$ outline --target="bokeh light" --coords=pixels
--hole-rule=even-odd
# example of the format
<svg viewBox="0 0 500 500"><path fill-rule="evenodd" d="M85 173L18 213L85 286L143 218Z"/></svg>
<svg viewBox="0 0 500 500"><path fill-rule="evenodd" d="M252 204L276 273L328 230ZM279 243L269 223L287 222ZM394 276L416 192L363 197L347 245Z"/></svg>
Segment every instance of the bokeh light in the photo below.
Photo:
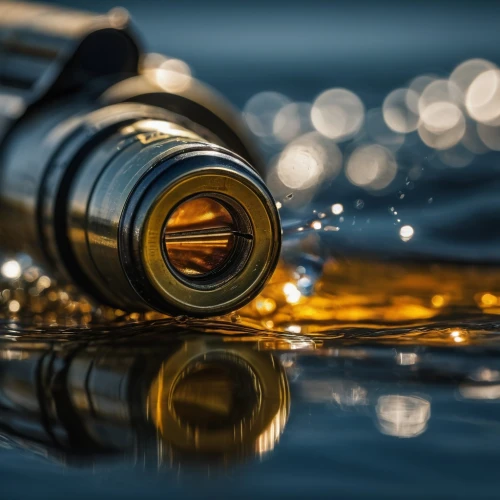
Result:
<svg viewBox="0 0 500 500"><path fill-rule="evenodd" d="M414 90L404 88L400 88L393 91L385 98L382 109L385 122L390 129L396 132L405 134L416 130L418 124L419 116L417 112L419 96Z"/></svg>
<svg viewBox="0 0 500 500"><path fill-rule="evenodd" d="M342 154L336 144L332 141L326 139L316 132L311 132L300 137L291 143L284 149L279 158L276 169L279 180L288 188L299 190L307 189L319 185L324 179L331 180L339 173L342 163Z"/></svg>
<svg viewBox="0 0 500 500"><path fill-rule="evenodd" d="M311 121L311 104L304 102L293 102L283 106L277 113L274 118L273 125L273 133L277 140L285 144L298 137L299 136L311 131L313 129Z"/></svg>
<svg viewBox="0 0 500 500"><path fill-rule="evenodd" d="M410 84L408 85L408 89L412 92L407 95L411 96L407 99L407 105L409 109L415 113L419 113L418 101L424 90L433 82L438 79L435 75L420 75L411 80ZM417 100L415 100L414 96L417 96Z"/></svg>
<svg viewBox="0 0 500 500"><path fill-rule="evenodd" d="M421 139L427 146L439 150L448 149L459 143L465 134L466 124L464 116L460 108L455 103L444 101L437 101L429 104L424 108L421 114L421 119L418 128L418 132Z"/></svg>
<svg viewBox="0 0 500 500"><path fill-rule="evenodd" d="M418 108L421 118L425 111L434 104L443 102L452 103L458 106L463 102L464 97L459 87L449 80L443 79L437 79L427 85L421 94L418 100Z"/></svg>
<svg viewBox="0 0 500 500"><path fill-rule="evenodd" d="M408 225L405 225L401 227L399 232L401 240L405 242L411 240L414 235L414 230L412 226Z"/></svg>
<svg viewBox="0 0 500 500"><path fill-rule="evenodd" d="M192 73L191 69L187 63L179 59L166 57L159 54L148 54L143 63L145 75L168 92L182 92L188 89L192 83Z"/></svg>
<svg viewBox="0 0 500 500"><path fill-rule="evenodd" d="M327 90L319 95L314 102L312 107L311 116L312 122L316 130L326 137L338 141L344 141L354 136L360 129L363 123L365 111L363 103L356 94L346 89L340 88L336 88Z"/></svg>
<svg viewBox="0 0 500 500"><path fill-rule="evenodd" d="M332 205L331 210L334 215L339 215L343 213L344 209L343 205L339 203L337 203Z"/></svg>
<svg viewBox="0 0 500 500"><path fill-rule="evenodd" d="M379 190L388 186L394 179L397 173L397 163L392 153L386 148L380 145L374 144L357 147L351 155L348 160L346 168L346 176L352 184L361 187L372 190Z"/></svg>
<svg viewBox="0 0 500 500"><path fill-rule="evenodd" d="M21 266L17 261L13 260L9 260L1 266L0 271L3 276L8 279L16 279L20 277L22 272Z"/></svg>
<svg viewBox="0 0 500 500"><path fill-rule="evenodd" d="M270 140L274 140L275 124L276 117L282 108L291 103L290 99L278 92L266 91L257 94L248 100L243 110L243 116L251 131L262 140L266 142Z"/></svg>
<svg viewBox="0 0 500 500"><path fill-rule="evenodd" d="M495 65L491 62L484 59L475 58L465 61L457 66L450 75L450 81L459 88L464 95L465 95L471 84L480 74L492 69L495 69Z"/></svg>
<svg viewBox="0 0 500 500"><path fill-rule="evenodd" d="M478 122L491 125L500 125L500 70L496 69L492 69L482 73L475 78L468 89L466 96L465 102L469 115Z"/></svg>
<svg viewBox="0 0 500 500"><path fill-rule="evenodd" d="M286 300L289 304L295 304L299 302L301 298L302 295L295 284L289 282L284 285L283 290Z"/></svg>

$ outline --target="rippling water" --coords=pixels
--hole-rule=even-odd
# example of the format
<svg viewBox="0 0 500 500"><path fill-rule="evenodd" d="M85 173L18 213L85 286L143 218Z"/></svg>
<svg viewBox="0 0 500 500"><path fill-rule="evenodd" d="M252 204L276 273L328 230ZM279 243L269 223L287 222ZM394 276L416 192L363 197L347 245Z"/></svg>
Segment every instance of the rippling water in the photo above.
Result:
<svg viewBox="0 0 500 500"><path fill-rule="evenodd" d="M500 329L499 204L500 94L497 11L487 2L421 3L420 7L379 2L332 8L315 1L305 13L292 1L286 11L256 3L253 9L214 2L198 11L129 3L152 48L185 59L192 67L175 62L176 68L211 82L239 105L269 161L268 182L278 200L285 227L283 256L277 271L261 295L243 309L229 316L207 321L128 313L99 305L43 270L25 254L0 257L0 490L5 498L329 497L424 498L488 498L497 496L496 466L500 444ZM86 2L85 8L102 8L105 3ZM167 31L162 23L167 17L173 21Z"/></svg>
<svg viewBox="0 0 500 500"><path fill-rule="evenodd" d="M40 332L5 324L0 350L0 423L2 435L0 454L2 487L8 498L71 497L151 498L205 496L274 496L409 497L488 497L497 492L495 468L498 445L500 381L498 330L493 321L466 321L392 329L340 328L335 335L305 336L294 334L256 335L255 330L218 322L179 323L172 320L93 331ZM464 339L461 345L449 339Z"/></svg>

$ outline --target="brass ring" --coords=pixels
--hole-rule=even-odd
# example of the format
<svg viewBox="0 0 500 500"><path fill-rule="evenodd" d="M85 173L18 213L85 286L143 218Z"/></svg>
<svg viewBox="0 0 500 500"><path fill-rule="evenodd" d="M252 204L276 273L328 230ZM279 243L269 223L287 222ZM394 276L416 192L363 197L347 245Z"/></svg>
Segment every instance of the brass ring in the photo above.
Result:
<svg viewBox="0 0 500 500"><path fill-rule="evenodd" d="M236 174L229 169L214 165L208 170L194 171L184 176L166 190L158 197L148 213L143 227L141 245L142 254L141 258L148 277L155 288L168 302L189 313L197 314L223 312L237 308L239 304L247 301L249 296L259 290L273 268L277 257L276 252L279 247L276 243L276 222L272 220L267 202L251 177ZM162 240L165 221L180 203L196 195L210 192L215 197L219 196L233 199L246 213L252 225L253 244L245 263L237 272L214 288L206 287L197 288L179 278L166 261L163 251L163 244Z"/></svg>

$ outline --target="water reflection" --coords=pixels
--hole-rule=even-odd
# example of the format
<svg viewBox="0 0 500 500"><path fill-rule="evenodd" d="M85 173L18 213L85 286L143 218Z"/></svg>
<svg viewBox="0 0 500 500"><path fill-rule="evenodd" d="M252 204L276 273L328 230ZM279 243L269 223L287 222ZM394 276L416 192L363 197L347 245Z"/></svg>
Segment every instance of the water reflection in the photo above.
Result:
<svg viewBox="0 0 500 500"><path fill-rule="evenodd" d="M53 458L69 465L94 465L100 462L124 460L157 467L188 463L209 464L225 464L271 451L278 441L287 421L290 403L288 385L284 370L270 352L258 352L250 343L225 343L221 338L189 336L189 331L181 338L173 331L157 329L147 335L127 335L118 339L103 337L87 341L72 339L52 341L3 341L0 350L0 431L5 441L48 458Z"/></svg>
<svg viewBox="0 0 500 500"><path fill-rule="evenodd" d="M344 215L354 209L335 203L328 214L318 212L308 227L300 226L300 239L288 238L284 241L283 258L271 280L259 296L239 311L221 318L227 326L255 328L262 333L276 331L307 334L336 334L343 328L372 328L383 330L393 325L395 336L399 335L397 327L419 324L429 332L436 331L435 321L447 326L440 335L442 342L452 344L471 341L468 335L453 337L449 334L458 319L467 317L475 330L480 330L487 317L491 323L487 328L495 328L495 317L500 314L500 290L498 284L499 268L432 263L367 261L353 258L348 260L336 258L323 245L318 233L335 233ZM157 312L129 313L100 304L83 295L73 285L60 285L57 280L44 274L42 270L22 255L13 260L8 260L9 266L21 269L21 275L15 279L0 275L0 320L21 321L38 328L88 326L95 329L104 324L111 327L122 322L133 323L166 318ZM399 227L398 238L406 245L421 236L410 224Z"/></svg>
<svg viewBox="0 0 500 500"><path fill-rule="evenodd" d="M444 422L451 433L457 426L497 430L500 416L491 403L499 400L500 362L498 342L481 351L468 342L482 333L461 327L426 330L419 328L381 332L370 329L339 332L338 338L293 334L265 334L222 322L169 320L107 329L50 329L42 332L15 324L3 324L0 348L0 437L1 453L36 455L64 467L92 467L93 475L113 467L132 467L166 473L171 469L204 474L208 471L223 470L267 456L261 467L271 467L276 454L282 460L297 443L329 454L343 443L343 455L353 454L362 441L379 457L391 452L391 446L403 437L420 448L442 434Z"/></svg>
<svg viewBox="0 0 500 500"><path fill-rule="evenodd" d="M376 407L377 416L381 432L388 435L406 438L410 438L415 437L425 432L427 424L431 414L430 410L431 406L428 400L420 397L396 395L387 395L379 397Z"/></svg>

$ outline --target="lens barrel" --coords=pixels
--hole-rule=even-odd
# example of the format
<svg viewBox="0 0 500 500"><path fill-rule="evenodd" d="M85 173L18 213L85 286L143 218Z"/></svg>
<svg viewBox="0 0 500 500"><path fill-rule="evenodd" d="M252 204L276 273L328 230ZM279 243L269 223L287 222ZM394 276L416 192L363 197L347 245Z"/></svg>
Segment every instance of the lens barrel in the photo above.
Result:
<svg viewBox="0 0 500 500"><path fill-rule="evenodd" d="M33 123L12 138L6 152L1 194L6 210L18 216L17 223L25 221L27 240L40 241L39 245L54 267L102 301L124 310L155 310L172 315L213 316L233 311L257 295L274 269L279 255L281 238L279 216L273 199L260 176L243 158L195 133L189 122L158 108L134 103L121 103L86 113L70 113L65 120L51 118L57 124L44 135L40 134L34 145L28 129L36 127ZM23 175L33 177L28 192L21 185ZM27 152L29 136L38 153Z"/></svg>
<svg viewBox="0 0 500 500"><path fill-rule="evenodd" d="M276 205L257 171L259 160L238 115L218 94L188 75L181 75L162 66L167 58L144 54L124 10L113 10L104 16L44 5L0 1L0 186L0 241L3 250L29 254L54 272L106 303L126 311L157 310L164 313L203 316L224 314L245 304L259 292L276 265L280 249L281 231Z"/></svg>

